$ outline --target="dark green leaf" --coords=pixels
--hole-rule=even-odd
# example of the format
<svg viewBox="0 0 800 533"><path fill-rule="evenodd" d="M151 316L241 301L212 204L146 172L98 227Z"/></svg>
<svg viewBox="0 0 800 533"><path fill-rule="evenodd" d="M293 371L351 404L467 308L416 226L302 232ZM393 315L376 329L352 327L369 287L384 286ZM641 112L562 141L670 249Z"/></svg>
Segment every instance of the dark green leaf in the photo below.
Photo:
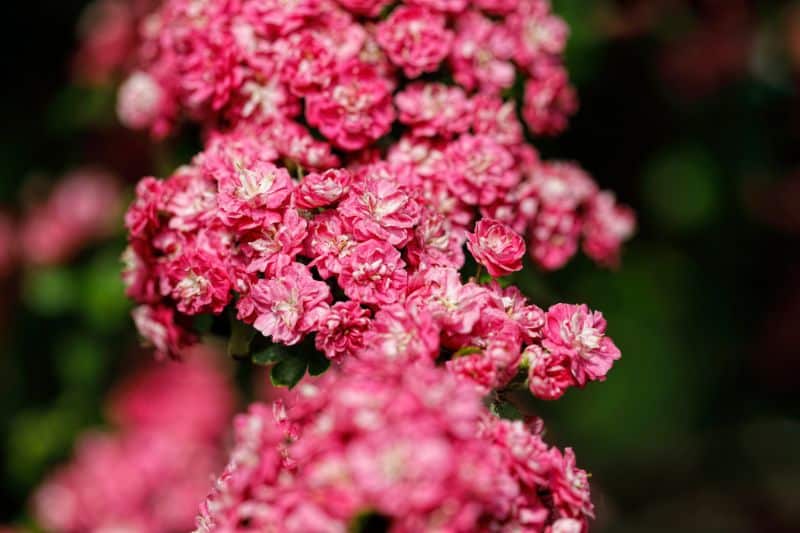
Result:
<svg viewBox="0 0 800 533"><path fill-rule="evenodd" d="M267 365L275 363L285 359L289 356L289 354L283 345L273 344L266 348L257 352L255 352L251 355L251 359L254 364L263 365Z"/></svg>
<svg viewBox="0 0 800 533"><path fill-rule="evenodd" d="M321 353L313 349L308 356L308 365L309 375L316 376L323 374L330 366L330 360Z"/></svg>
<svg viewBox="0 0 800 533"><path fill-rule="evenodd" d="M305 374L307 363L305 359L300 357L290 357L277 363L271 370L271 380L273 385L278 386L286 386L291 388L295 386Z"/></svg>

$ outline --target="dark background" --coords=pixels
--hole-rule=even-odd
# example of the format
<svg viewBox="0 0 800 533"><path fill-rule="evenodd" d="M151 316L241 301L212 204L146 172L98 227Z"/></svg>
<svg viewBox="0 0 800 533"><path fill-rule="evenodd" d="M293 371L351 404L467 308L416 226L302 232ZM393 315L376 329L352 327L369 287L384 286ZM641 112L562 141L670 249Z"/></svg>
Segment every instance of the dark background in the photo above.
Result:
<svg viewBox="0 0 800 533"><path fill-rule="evenodd" d="M542 306L558 300L583 302L603 311L623 356L604 384L595 384L542 408L552 442L575 448L581 466L590 471L599 515L594 531L792 532L800 529L800 207L800 100L797 89L800 53L800 3L791 1L700 0L554 0L555 8L572 26L568 65L581 97L581 110L562 137L535 143L545 157L574 159L637 211L641 227L617 271L601 270L581 257L556 274L532 274L522 286ZM118 279L121 236L57 269L19 272L3 283L0 314L0 441L1 465L0 524L23 517L27 495L47 470L68 456L73 437L81 428L101 421L100 399L114 376L134 358L124 346L134 338ZM114 124L112 88L70 85L76 21L86 2L78 0L16 2L8 11L3 39L3 116L0 127L0 203L7 212L19 213L37 181L47 182L78 163L103 163L131 182L153 169L157 157L145 138L127 133Z"/></svg>

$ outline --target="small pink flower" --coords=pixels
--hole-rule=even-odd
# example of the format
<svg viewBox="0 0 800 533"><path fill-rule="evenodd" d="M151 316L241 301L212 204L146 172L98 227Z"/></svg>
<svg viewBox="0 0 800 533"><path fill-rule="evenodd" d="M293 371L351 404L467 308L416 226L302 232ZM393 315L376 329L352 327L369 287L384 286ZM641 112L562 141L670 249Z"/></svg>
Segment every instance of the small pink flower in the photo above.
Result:
<svg viewBox="0 0 800 533"><path fill-rule="evenodd" d="M304 253L309 257L313 257L312 266L316 267L320 275L326 279L341 272L343 263L347 261L347 257L351 254L357 243L352 234L352 228L334 211L327 211L311 219L309 226L309 232L304 247Z"/></svg>
<svg viewBox="0 0 800 533"><path fill-rule="evenodd" d="M376 313L370 328L364 333L364 347L358 354L358 359L375 362L382 365L416 361L431 361L439 355L439 345L440 329L430 313L423 309L397 303L381 307Z"/></svg>
<svg viewBox="0 0 800 533"><path fill-rule="evenodd" d="M325 89L331 82L335 75L336 66L334 52L318 34L310 31L303 31L299 33L289 34L286 38L276 42L274 51L280 58L280 68L281 78L291 89L293 93L299 96L305 96Z"/></svg>
<svg viewBox="0 0 800 533"><path fill-rule="evenodd" d="M584 237L583 250L589 257L602 264L614 266L619 262L619 252L623 242L627 240L633 235L636 225L635 215L631 209L616 203L613 193L605 191L598 194L590 201L583 228Z"/></svg>
<svg viewBox="0 0 800 533"><path fill-rule="evenodd" d="M566 354L554 354L535 344L527 347L523 353L523 357L529 363L528 378L528 384L531 392L534 396L546 400L554 400L560 398L569 388L577 385L571 371L571 360Z"/></svg>
<svg viewBox="0 0 800 533"><path fill-rule="evenodd" d="M305 209L311 209L328 206L337 202L348 192L352 178L351 173L345 169L329 169L321 173L313 172L303 177L301 182L295 190L295 200L298 207Z"/></svg>
<svg viewBox="0 0 800 533"><path fill-rule="evenodd" d="M194 343L196 339L189 331L176 323L175 311L171 308L161 305L143 305L133 309L132 314L133 319L139 333L146 342L154 347L158 358L180 358L181 354L186 347Z"/></svg>
<svg viewBox="0 0 800 533"><path fill-rule="evenodd" d="M485 135L475 136L464 134L457 140L449 144L445 152L448 163L447 180L448 187L460 200L469 205L487 205L494 202L519 182L520 176L515 170L513 157L506 148L500 145L490 137Z"/></svg>
<svg viewBox="0 0 800 533"><path fill-rule="evenodd" d="M525 253L525 245L522 237L506 225L490 219L481 219L476 224L474 233L468 234L467 247L478 262L486 268L490 275L494 277L504 276L522 269L522 259Z"/></svg>
<svg viewBox="0 0 800 533"><path fill-rule="evenodd" d="M551 448L554 467L550 477L550 484L556 509L564 516L578 518L594 518L594 507L591 501L590 490L587 473L576 466L575 454L571 448L566 448L562 454L557 448Z"/></svg>
<svg viewBox="0 0 800 533"><path fill-rule="evenodd" d="M120 86L117 103L117 115L124 126L133 129L144 129L152 126L160 116L164 108L165 102L165 96L161 87L153 77L143 72L135 72Z"/></svg>
<svg viewBox="0 0 800 533"><path fill-rule="evenodd" d="M467 90L480 89L493 93L497 93L504 89L512 86L516 75L514 67L510 60L515 48L515 43L507 29L473 10L457 17L456 36L452 46L450 62L455 80Z"/></svg>
<svg viewBox="0 0 800 533"><path fill-rule="evenodd" d="M212 254L206 253L195 246L188 246L183 248L181 255L166 263L162 281L162 294L169 295L175 300L177 309L184 314L193 315L208 312L216 314L221 312L230 301L231 284L226 266L219 258Z"/></svg>
<svg viewBox="0 0 800 533"><path fill-rule="evenodd" d="M578 384L582 387L587 381L594 380L603 381L614 361L620 359L620 352L611 339L605 335L606 323L601 312L593 312L585 305L556 304L548 309L545 319L542 344L546 349L554 353L567 355L571 360L570 368Z"/></svg>
<svg viewBox="0 0 800 533"><path fill-rule="evenodd" d="M216 177L219 184L218 203L221 217L230 225L244 228L270 222L281 217L276 212L290 196L293 187L293 183L286 169L277 167L271 163L257 162L251 167L246 167L235 161L231 161L228 171Z"/></svg>
<svg viewBox="0 0 800 533"><path fill-rule="evenodd" d="M446 137L465 132L470 125L472 107L463 90L458 87L449 87L442 84L417 82L409 85L395 96L395 102L399 112L399 121L411 127L413 135L423 137L441 136Z"/></svg>
<svg viewBox="0 0 800 533"><path fill-rule="evenodd" d="M567 126L568 117L575 113L578 108L578 101L574 89L570 84L566 73L562 66L541 68L537 76L527 81L525 87L524 104L522 110L523 118L532 132L539 135L555 135L562 132Z"/></svg>
<svg viewBox="0 0 800 533"><path fill-rule="evenodd" d="M251 272L263 272L271 275L294 261L295 257L303 250L303 244L307 236L307 223L294 208L288 208L283 214L283 220L245 232L239 237L239 246L246 260L246 271Z"/></svg>
<svg viewBox="0 0 800 533"><path fill-rule="evenodd" d="M383 240L395 246L404 246L411 238L413 228L420 220L420 205L408 189L400 184L397 176L388 165L377 165L363 169L353 182L351 190L338 207L338 211L342 218L352 227L354 235L360 240L375 239Z"/></svg>
<svg viewBox="0 0 800 533"><path fill-rule="evenodd" d="M565 48L569 30L563 19L552 14L548 1L540 0L522 0L517 3L517 9L507 17L507 24L517 44L514 56L515 62L529 70L535 69L536 65L562 54Z"/></svg>
<svg viewBox="0 0 800 533"><path fill-rule="evenodd" d="M388 18L377 26L376 39L393 63L402 68L408 78L415 78L426 72L432 72L438 69L439 65L448 55L453 38L453 33L445 28L446 22L445 16L423 8L412 6L403 6L394 10Z"/></svg>
<svg viewBox="0 0 800 533"><path fill-rule="evenodd" d="M322 92L310 95L306 99L306 117L309 124L316 127L334 144L340 148L350 151L359 150L370 144L388 132L395 117L394 109L391 101L391 82L382 77L369 65L354 60L340 73L336 82Z"/></svg>
<svg viewBox="0 0 800 533"><path fill-rule="evenodd" d="M473 113L472 129L475 134L487 135L500 144L511 148L520 146L523 139L523 128L516 116L517 111L514 101L505 101L498 96L488 93L480 93L471 100L471 106Z"/></svg>
<svg viewBox="0 0 800 533"><path fill-rule="evenodd" d="M298 343L306 333L316 329L321 321L327 315L330 290L325 283L314 279L306 266L298 263L292 263L274 278L260 280L252 287L249 297L255 306L255 319L253 326L267 336L271 336L274 341L290 345Z"/></svg>
<svg viewBox="0 0 800 533"><path fill-rule="evenodd" d="M576 252L578 248L578 238L580 230L579 222L571 211L562 212L553 210L545 210L538 215L529 232L530 239L529 246L529 252L531 257L538 265L547 270L554 270L563 266Z"/></svg>
<svg viewBox="0 0 800 533"><path fill-rule="evenodd" d="M414 236L405 249L409 265L419 270L423 270L435 266L452 267L458 269L462 267L464 263L463 244L466 238L465 232L453 225L451 221L442 214L431 210L425 210L422 215L422 219L414 231Z"/></svg>
<svg viewBox="0 0 800 533"><path fill-rule="evenodd" d="M356 301L348 301L344 302L338 302L332 306L325 318L321 320L315 341L316 348L324 353L329 359L340 360L344 357L355 354L363 345L363 335L370 325L369 310L362 308Z"/></svg>
<svg viewBox="0 0 800 533"><path fill-rule="evenodd" d="M386 241L368 240L357 245L342 264L342 269L338 279L339 283L346 295L350 298L364 303L385 305L398 301L404 295L407 284L407 273L399 251Z"/></svg>

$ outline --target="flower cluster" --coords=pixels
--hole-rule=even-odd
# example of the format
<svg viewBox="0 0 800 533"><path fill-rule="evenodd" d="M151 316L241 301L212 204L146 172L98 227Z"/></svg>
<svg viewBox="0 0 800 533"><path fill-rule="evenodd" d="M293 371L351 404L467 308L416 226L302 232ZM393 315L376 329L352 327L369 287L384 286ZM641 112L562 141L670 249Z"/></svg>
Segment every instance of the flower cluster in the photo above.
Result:
<svg viewBox="0 0 800 533"><path fill-rule="evenodd" d="M593 512L586 472L576 467L574 454L568 447L564 452L543 442L537 423L502 420L487 412L477 391L432 365L412 365L402 369L385 360L377 364L351 361L339 376L332 372L315 382L303 382L288 399L270 406L256 404L235 419L235 443L228 465L201 508L197 531L247 531L310 532L369 531L370 520L384 525L384 530L401 532L424 531L522 531L560 533L583 533Z"/></svg>
<svg viewBox="0 0 800 533"><path fill-rule="evenodd" d="M406 356L415 350L401 339L408 325L423 319L427 329L415 342L439 343L454 356L449 366L489 388L504 386L515 376L523 362L544 375L551 389L547 393L537 373L536 393L549 399L559 396L553 388L585 384L587 380L602 379L619 353L605 334L605 323L582 307L555 307L546 313L526 300L517 289L462 281L458 270L464 265L463 243L493 277L520 270L525 241L511 227L493 219L480 219L472 233L423 197L426 181L406 166L382 162L310 172L299 183L261 152L252 150L247 136L228 134L216 136L207 149L165 181L145 179L138 186L137 197L126 216L130 237L125 275L129 295L142 304L133 313L140 332L163 354L177 355L193 336L184 326L190 316L202 313L219 314L228 306L235 307L237 317L277 343L293 345L314 333L317 348L333 361L354 353L385 329L395 336L392 349ZM568 362L567 375L553 385L553 368Z"/></svg>
<svg viewBox="0 0 800 533"><path fill-rule="evenodd" d="M69 259L88 242L109 236L113 231L123 207L121 188L117 177L105 171L91 168L81 168L71 171L58 181L46 199L32 204L25 214L19 229L19 244L22 261L36 265L61 263Z"/></svg>
<svg viewBox="0 0 800 533"><path fill-rule="evenodd" d="M229 421L233 408L233 396L227 380L210 361L210 354L197 351L185 364L168 363L136 375L113 394L109 412L118 427L118 432L91 432L83 436L77 444L73 461L57 469L38 489L33 500L34 513L43 529L54 532L117 531L153 531L174 532L190 530L200 500L208 490L208 479L222 468L220 439Z"/></svg>

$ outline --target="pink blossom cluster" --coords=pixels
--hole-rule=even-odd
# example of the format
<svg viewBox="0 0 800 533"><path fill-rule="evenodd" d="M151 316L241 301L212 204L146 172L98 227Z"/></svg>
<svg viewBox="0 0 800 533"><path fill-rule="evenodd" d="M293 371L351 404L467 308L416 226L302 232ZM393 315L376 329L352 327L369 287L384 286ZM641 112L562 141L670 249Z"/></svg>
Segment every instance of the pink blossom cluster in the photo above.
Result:
<svg viewBox="0 0 800 533"><path fill-rule="evenodd" d="M73 533L90 531L167 532L186 531L192 527L198 503L208 491L209 479L222 469L221 437L230 419L235 404L229 381L211 361L211 354L198 350L183 364L170 362L142 371L125 383L113 394L109 411L118 428L115 432L88 432L77 443L72 460L52 473L37 490L33 499L33 511L40 525L47 531Z"/></svg>
<svg viewBox="0 0 800 533"><path fill-rule="evenodd" d="M520 109L532 133L553 134L565 129L567 117L575 111L578 102L561 61L568 32L565 22L551 13L548 0L526 0L510 2L409 0L402 2L351 0L240 0L202 3L195 0L167 0L139 25L139 62L131 79L140 87L144 78L150 79L147 98L139 91L123 90L123 120L137 127L152 127L157 134L164 134L181 114L202 122L280 123L294 120L300 115L338 148L352 152L365 148L389 132L399 112L401 123L407 125L400 101L393 105L393 94L426 74L442 78L448 73L456 85L412 113L412 122L422 121L422 129L408 127L413 136L450 136L464 132L469 125L462 115L457 123L435 126L445 118L434 109L439 105L472 107L483 100L502 108L502 92L510 92L519 79L525 87ZM110 23L99 27L97 41L111 41L110 51L118 50L123 31Z"/></svg>
<svg viewBox="0 0 800 533"><path fill-rule="evenodd" d="M235 419L235 443L226 469L201 507L196 532L227 531L325 532L370 531L362 522L369 517L380 520L388 532L440 531L459 532L486 531L520 531L558 533L584 533L593 514L586 472L576 467L573 450L550 447L542 440L540 423L502 420L489 413L476 390L430 364L397 367L379 353L370 360L383 360L377 364L351 361L343 373L331 372L316 382L304 381L287 400L272 405L256 404Z"/></svg>
<svg viewBox="0 0 800 533"><path fill-rule="evenodd" d="M548 375L546 383L553 383L551 366L567 364L571 381L558 380L559 393L536 387L541 396L555 398L569 385L583 385L589 380L602 380L619 352L605 335L603 316L578 306L556 307L546 313L526 300L516 288L462 281L459 271L464 264L463 243L494 277L520 270L525 249L524 241L511 227L493 219L480 219L471 233L424 195L427 182L409 167L380 161L344 168L308 172L299 182L270 159L272 154L253 149L250 137L234 133L215 136L205 151L165 181L147 178L138 184L136 199L125 216L130 238L124 276L130 296L140 303L133 315L140 332L162 354L178 355L183 346L191 344L190 317L201 313L220 314L228 307L234 308L237 317L277 343L294 345L313 333L317 349L334 361L355 353L384 327L397 337L424 314L425 328L414 341L438 345L457 356L448 364L459 373L471 376L487 388L505 386L535 354L535 369ZM396 339L396 345L386 350L414 352L413 346Z"/></svg>
<svg viewBox="0 0 800 533"><path fill-rule="evenodd" d="M20 222L18 243L22 260L33 265L58 264L71 259L86 243L107 237L112 233L123 209L121 187L117 178L105 170L86 167L74 170L66 174L58 181L45 199L33 201Z"/></svg>

